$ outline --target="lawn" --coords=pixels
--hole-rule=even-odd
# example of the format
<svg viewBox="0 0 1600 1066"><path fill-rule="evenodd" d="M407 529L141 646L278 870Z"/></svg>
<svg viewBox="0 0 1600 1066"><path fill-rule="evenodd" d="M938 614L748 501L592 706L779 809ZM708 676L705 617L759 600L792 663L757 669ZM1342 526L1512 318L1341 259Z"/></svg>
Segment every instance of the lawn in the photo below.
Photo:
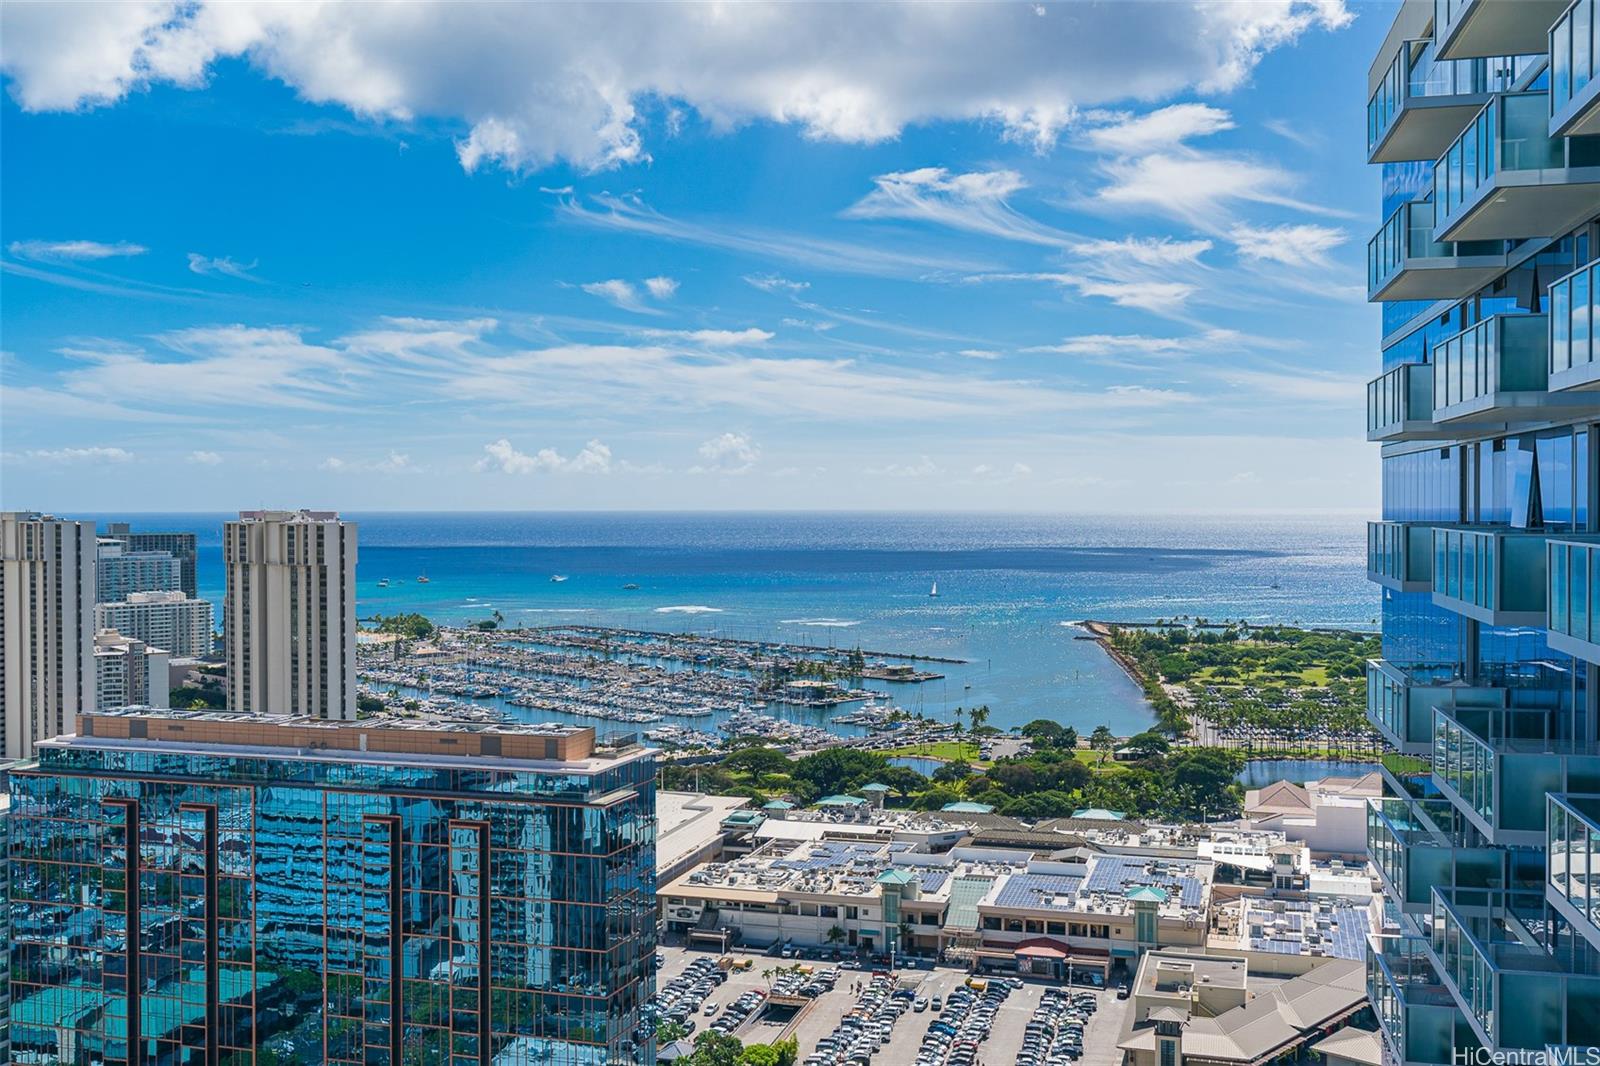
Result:
<svg viewBox="0 0 1600 1066"><path fill-rule="evenodd" d="M907 745L894 748L878 749L878 753L890 757L930 757L950 762L963 761L970 763L979 763L979 746L968 742L949 741L942 741L929 743Z"/></svg>

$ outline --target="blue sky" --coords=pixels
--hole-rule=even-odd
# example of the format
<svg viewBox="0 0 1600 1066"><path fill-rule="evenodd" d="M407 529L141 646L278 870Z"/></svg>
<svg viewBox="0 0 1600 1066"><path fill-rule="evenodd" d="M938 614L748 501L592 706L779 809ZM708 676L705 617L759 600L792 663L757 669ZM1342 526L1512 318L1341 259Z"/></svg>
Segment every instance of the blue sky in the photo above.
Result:
<svg viewBox="0 0 1600 1066"><path fill-rule="evenodd" d="M1364 245L1378 222L1378 172L1363 165L1366 71L1393 7L1264 0L1260 3L859 6L183 5L6 5L0 36L5 151L0 154L0 355L4 507L100 510L315 506L352 508L966 508L1096 512L1363 509L1376 503L1376 451L1362 441L1362 383L1375 372L1378 316L1363 300Z"/></svg>

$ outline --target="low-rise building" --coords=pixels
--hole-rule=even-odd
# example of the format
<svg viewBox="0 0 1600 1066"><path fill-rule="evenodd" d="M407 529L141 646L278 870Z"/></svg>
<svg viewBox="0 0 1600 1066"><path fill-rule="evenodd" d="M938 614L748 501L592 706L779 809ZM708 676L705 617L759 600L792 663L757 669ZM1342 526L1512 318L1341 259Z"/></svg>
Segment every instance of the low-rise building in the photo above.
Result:
<svg viewBox="0 0 1600 1066"><path fill-rule="evenodd" d="M1130 1001L1119 1045L1129 1066L1249 1066L1276 1061L1298 1061L1302 1051L1352 1023L1369 1020L1363 963L1345 959L1333 959L1290 980L1255 989L1247 960L1227 955L1160 951L1144 954L1132 985Z"/></svg>
<svg viewBox="0 0 1600 1066"><path fill-rule="evenodd" d="M1340 856L1363 859L1366 847L1366 801L1382 795L1381 778L1376 772L1359 777L1331 777L1301 785L1286 781L1275 782L1261 789L1247 791L1243 807L1244 820L1253 828L1282 832L1290 840L1304 842L1317 856Z"/></svg>

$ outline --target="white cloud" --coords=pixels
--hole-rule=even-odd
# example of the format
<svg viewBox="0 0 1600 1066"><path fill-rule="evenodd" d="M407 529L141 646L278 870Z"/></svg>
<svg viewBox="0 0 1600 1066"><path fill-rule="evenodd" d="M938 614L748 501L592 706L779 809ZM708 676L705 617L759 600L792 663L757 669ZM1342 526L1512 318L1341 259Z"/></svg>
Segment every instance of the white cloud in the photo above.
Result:
<svg viewBox="0 0 1600 1066"><path fill-rule="evenodd" d="M1198 103L1185 103L1169 106L1146 114L1109 116L1112 122L1085 130L1083 139L1090 147L1120 155L1135 155L1180 144L1189 139L1210 135L1234 128L1229 111Z"/></svg>
<svg viewBox="0 0 1600 1066"><path fill-rule="evenodd" d="M120 447L108 446L68 447L56 449L29 450L21 453L20 458L25 461L54 464L80 464L111 465L127 463L134 459L134 453Z"/></svg>
<svg viewBox="0 0 1600 1066"><path fill-rule="evenodd" d="M319 463L319 468L327 471L339 473L412 473L421 469L412 462L409 455L392 450L382 459L362 460L347 460L337 457L330 457Z"/></svg>
<svg viewBox="0 0 1600 1066"><path fill-rule="evenodd" d="M221 464L223 460L218 452L206 450L191 451L187 459L189 463L200 465L213 466Z"/></svg>
<svg viewBox="0 0 1600 1066"><path fill-rule="evenodd" d="M772 293L785 293L791 295L795 295L809 288L809 282L791 280L775 275L756 275L743 277L747 283L765 292Z"/></svg>
<svg viewBox="0 0 1600 1066"><path fill-rule="evenodd" d="M698 451L705 465L690 471L729 474L742 474L752 470L761 455L760 447L746 434L729 431L706 441L699 446Z"/></svg>
<svg viewBox="0 0 1600 1066"><path fill-rule="evenodd" d="M874 178L875 189L843 213L849 219L901 219L926 222L994 237L1049 246L1060 246L1072 240L1070 235L1023 216L1006 204L1009 197L1026 186L1020 174L1010 170L979 171L952 175L943 167L926 167L911 171L887 173Z"/></svg>
<svg viewBox="0 0 1600 1066"><path fill-rule="evenodd" d="M1289 194L1300 179L1282 168L1242 156L1201 152L1180 148L1133 158L1116 158L1101 165L1107 181L1095 195L1103 207L1121 210L1135 209L1182 219L1204 229L1215 229L1230 207L1239 202L1262 203L1320 212L1318 207L1295 199Z"/></svg>
<svg viewBox="0 0 1600 1066"><path fill-rule="evenodd" d="M679 287L679 282L673 278L662 276L645 279L644 283L651 296L659 301L669 299L675 295Z"/></svg>
<svg viewBox="0 0 1600 1066"><path fill-rule="evenodd" d="M620 279L611 279L605 281L585 283L580 286L584 292L608 301L620 309L636 313L651 314L659 313L643 303L639 293L630 282Z"/></svg>
<svg viewBox="0 0 1600 1066"><path fill-rule="evenodd" d="M1130 237L1120 240L1101 239L1081 241L1072 245L1070 251L1081 258L1095 260L1106 266L1128 263L1149 267L1167 268L1197 264L1201 255L1213 248L1213 242L1205 239L1177 240L1170 237Z"/></svg>
<svg viewBox="0 0 1600 1066"><path fill-rule="evenodd" d="M477 461L474 468L480 471L499 471L508 474L524 475L539 472L562 473L610 473L612 468L612 454L610 448L598 440L591 440L577 453L569 458L550 448L544 448L531 455L517 450L505 437L484 446L484 456Z"/></svg>
<svg viewBox="0 0 1600 1066"><path fill-rule="evenodd" d="M114 257L130 257L144 254L149 250L141 245L128 242L107 243L88 240L47 241L43 240L21 240L12 242L7 246L10 253L19 258L41 261L91 261Z"/></svg>
<svg viewBox="0 0 1600 1066"><path fill-rule="evenodd" d="M254 260L248 263L240 263L227 256L217 257L208 257L198 253L190 252L187 256L189 271L204 276L223 275L237 279L257 282L261 280L250 273L259 263Z"/></svg>
<svg viewBox="0 0 1600 1066"><path fill-rule="evenodd" d="M996 351L984 349L961 349L958 354L968 358L989 361L997 360L1001 357L1001 353Z"/></svg>
<svg viewBox="0 0 1600 1066"><path fill-rule="evenodd" d="M1089 334L1065 338L1060 344L1031 347L1029 352L1047 352L1086 357L1181 356L1199 352L1211 352L1241 346L1244 338L1237 331L1225 329L1211 329L1195 335L1183 337L1154 336L1139 334Z"/></svg>
<svg viewBox="0 0 1600 1066"><path fill-rule="evenodd" d="M941 476L945 470L925 453L914 462L908 463L890 463L880 467L868 468L862 472L870 476L876 476L902 478L917 478Z"/></svg>
<svg viewBox="0 0 1600 1066"><path fill-rule="evenodd" d="M715 348L760 345L772 340L774 333L753 327L740 330L723 330L707 329L687 331L679 330L643 330L646 336L664 339L679 339L702 346Z"/></svg>
<svg viewBox="0 0 1600 1066"><path fill-rule="evenodd" d="M1327 252L1347 241L1348 237L1344 230L1313 224L1286 224L1268 227L1235 226L1229 234L1242 258L1300 267L1324 267L1328 265Z"/></svg>
<svg viewBox="0 0 1600 1066"><path fill-rule="evenodd" d="M366 119L409 122L436 118L468 127L456 150L464 167L536 168L559 158L589 169L647 160L638 102L652 100L694 110L718 132L758 119L799 126L808 137L856 143L887 141L910 125L941 120L996 122L1003 136L1047 150L1077 110L1125 99L1156 99L1186 90L1223 91L1242 85L1264 54L1316 29L1336 29L1350 20L1340 0L1259 0L1253 3L1165 4L1150 8L1133 31L1126 4L1064 5L1037 14L1035 5L860 5L845 19L832 4L635 4L624 17L605 5L464 5L444 2L408 4L402 18L383 5L332 3L127 1L85 10L83 5L6 4L0 11L0 61L15 99L26 111L69 110L109 104L152 84L200 88L216 60L237 56L313 103L339 105Z"/></svg>
<svg viewBox="0 0 1600 1066"><path fill-rule="evenodd" d="M1197 285L1175 281L1149 280L1119 281L1058 272L1023 272L966 276L963 281L974 283L1003 281L1022 282L1041 282L1075 289L1080 295L1104 298L1119 306L1134 308L1164 315L1173 315L1181 311L1185 303L1198 289Z"/></svg>

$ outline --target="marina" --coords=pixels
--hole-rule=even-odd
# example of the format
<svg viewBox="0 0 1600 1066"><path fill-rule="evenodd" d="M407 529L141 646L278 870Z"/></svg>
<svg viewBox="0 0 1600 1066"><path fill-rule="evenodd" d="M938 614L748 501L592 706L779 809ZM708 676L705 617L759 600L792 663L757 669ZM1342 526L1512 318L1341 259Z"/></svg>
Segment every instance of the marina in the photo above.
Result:
<svg viewBox="0 0 1600 1066"><path fill-rule="evenodd" d="M357 650L362 694L396 711L424 707L433 711L526 720L534 716L574 722L607 722L651 726L653 742L688 747L714 745L720 737L757 737L783 746L812 748L908 728L919 716L888 703L887 694L859 686L863 672L872 669L902 685L915 685L940 675L903 667L917 656L880 652L866 653L797 645L584 625L543 627L501 632L455 627L440 628L428 642L363 643ZM854 705L829 717L827 712Z"/></svg>

